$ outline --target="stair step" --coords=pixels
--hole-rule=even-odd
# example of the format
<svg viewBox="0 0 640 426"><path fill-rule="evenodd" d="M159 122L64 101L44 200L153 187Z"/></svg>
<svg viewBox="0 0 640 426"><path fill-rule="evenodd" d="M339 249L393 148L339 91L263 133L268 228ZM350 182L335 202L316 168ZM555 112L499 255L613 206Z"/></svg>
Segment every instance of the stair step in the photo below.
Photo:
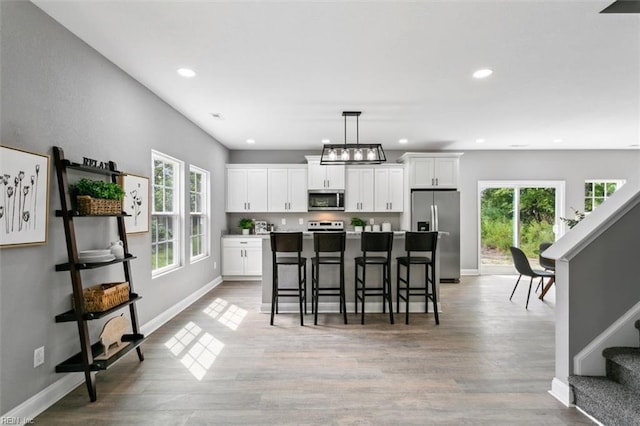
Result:
<svg viewBox="0 0 640 426"><path fill-rule="evenodd" d="M607 377L619 383L627 386L631 388L636 392L640 392L640 348L628 347L612 347L604 350L603 355L606 359L606 365Z"/></svg>
<svg viewBox="0 0 640 426"><path fill-rule="evenodd" d="M569 383L572 387L575 398L575 405L602 423L608 426L621 426L640 425L640 393L634 391L623 385L605 377L595 376L569 376Z"/></svg>

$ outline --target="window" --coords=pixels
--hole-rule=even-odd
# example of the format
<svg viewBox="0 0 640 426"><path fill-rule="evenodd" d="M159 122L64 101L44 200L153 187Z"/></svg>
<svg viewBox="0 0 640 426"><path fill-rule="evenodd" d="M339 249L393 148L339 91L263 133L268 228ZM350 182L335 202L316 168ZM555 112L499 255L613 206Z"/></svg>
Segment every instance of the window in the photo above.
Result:
<svg viewBox="0 0 640 426"><path fill-rule="evenodd" d="M207 171L198 168L194 166L190 166L190 246L191 262L207 256L208 252L209 231L207 214L209 201L208 191L209 183L209 175Z"/></svg>
<svg viewBox="0 0 640 426"><path fill-rule="evenodd" d="M153 178L151 232L152 246L152 275L157 275L179 267L181 263L181 216L182 206L180 190L181 186L182 162L153 150L152 155Z"/></svg>
<svg viewBox="0 0 640 426"><path fill-rule="evenodd" d="M624 184L625 180L587 180L585 183L585 203L584 210L586 214L592 211L601 204L608 198L618 189Z"/></svg>

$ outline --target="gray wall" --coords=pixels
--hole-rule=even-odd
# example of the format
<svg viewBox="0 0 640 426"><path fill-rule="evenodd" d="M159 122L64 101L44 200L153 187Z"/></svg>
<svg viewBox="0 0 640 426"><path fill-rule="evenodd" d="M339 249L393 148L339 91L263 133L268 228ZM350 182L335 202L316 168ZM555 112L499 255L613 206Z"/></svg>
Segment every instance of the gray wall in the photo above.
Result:
<svg viewBox="0 0 640 426"><path fill-rule="evenodd" d="M630 151L597 150L585 151L512 151L468 151L461 157L460 168L461 213L461 268L466 269L478 269L478 180L556 180L565 181L565 215L573 215L571 208L584 210L584 181L588 179L623 179L636 182L640 180L640 151L636 150Z"/></svg>
<svg viewBox="0 0 640 426"><path fill-rule="evenodd" d="M147 176L151 176L151 150L155 149L184 161L186 170L192 164L210 171L212 183L212 238L209 258L152 280L150 265L150 233L129 236L130 251L139 258L131 263L135 289L144 297L138 306L141 323L147 322L220 275L220 234L226 223L223 204L217 201L224 197L224 164L228 162L229 151L180 114L29 2L6 2L1 3L1 139L3 145L51 155L51 146L63 147L67 158L80 161L83 156L116 161L120 170ZM0 314L0 413L5 413L62 377L54 372L55 365L79 350L76 325L72 323L55 324L54 316L70 308L70 278L68 272L54 272L54 264L65 262L66 250L62 221L52 214L60 205L54 171L51 163L49 232L46 246L1 249ZM116 237L115 223L108 225L101 219L75 220L81 249L100 248ZM123 278L121 268L109 267L83 274L83 281L89 285ZM45 345L46 364L34 369L32 360L34 348ZM100 331L103 323L96 321L89 323L94 338Z"/></svg>

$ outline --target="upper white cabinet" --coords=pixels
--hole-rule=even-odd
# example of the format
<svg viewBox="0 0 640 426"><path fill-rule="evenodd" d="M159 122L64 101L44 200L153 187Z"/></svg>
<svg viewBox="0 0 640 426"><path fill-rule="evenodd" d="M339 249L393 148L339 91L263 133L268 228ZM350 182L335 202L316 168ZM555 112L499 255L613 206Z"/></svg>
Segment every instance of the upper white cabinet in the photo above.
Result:
<svg viewBox="0 0 640 426"><path fill-rule="evenodd" d="M297 166L293 168L269 168L268 171L268 212L307 212L307 167Z"/></svg>
<svg viewBox="0 0 640 426"><path fill-rule="evenodd" d="M403 212L404 190L404 169L401 167L379 167L375 169L375 212Z"/></svg>
<svg viewBox="0 0 640 426"><path fill-rule="evenodd" d="M227 212L267 212L268 202L267 168L239 168L227 165L227 183L226 188Z"/></svg>
<svg viewBox="0 0 640 426"><path fill-rule="evenodd" d="M346 168L345 210L348 212L370 212L374 210L374 168L363 168L360 166Z"/></svg>
<svg viewBox="0 0 640 426"><path fill-rule="evenodd" d="M461 153L407 153L400 157L400 160L408 164L409 182L409 187L412 189L433 188L452 189L458 188L459 164Z"/></svg>
<svg viewBox="0 0 640 426"><path fill-rule="evenodd" d="M345 190L345 165L329 165L331 166L320 165L320 156L306 156L308 163L308 189L313 190L333 189L340 190Z"/></svg>

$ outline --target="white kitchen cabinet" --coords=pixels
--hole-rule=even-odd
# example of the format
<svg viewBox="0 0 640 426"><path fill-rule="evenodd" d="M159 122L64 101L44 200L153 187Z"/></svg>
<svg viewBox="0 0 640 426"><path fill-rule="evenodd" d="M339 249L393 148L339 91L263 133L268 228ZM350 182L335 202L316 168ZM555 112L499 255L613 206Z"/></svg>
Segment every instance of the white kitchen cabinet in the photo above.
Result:
<svg viewBox="0 0 640 426"><path fill-rule="evenodd" d="M227 204L226 212L266 212L268 209L268 177L266 168L243 168L227 167L227 181L226 194Z"/></svg>
<svg viewBox="0 0 640 426"><path fill-rule="evenodd" d="M320 164L320 157L317 157L317 161L313 156L307 156L308 164L308 190L322 190L326 189L345 190L345 165L330 165L328 166Z"/></svg>
<svg viewBox="0 0 640 426"><path fill-rule="evenodd" d="M257 277L262 275L262 239L256 237L242 238L232 237L230 238L222 238L222 275L225 277Z"/></svg>
<svg viewBox="0 0 640 426"><path fill-rule="evenodd" d="M307 212L307 167L297 167L295 168L268 168L268 212Z"/></svg>
<svg viewBox="0 0 640 426"><path fill-rule="evenodd" d="M411 189L432 188L452 188L454 189L458 187L459 164L459 157L423 157L419 158L410 158L409 184Z"/></svg>
<svg viewBox="0 0 640 426"><path fill-rule="evenodd" d="M360 166L346 168L345 210L347 212L370 212L374 210L374 168L363 168Z"/></svg>
<svg viewBox="0 0 640 426"><path fill-rule="evenodd" d="M404 169L401 167L380 167L375 169L375 212L403 212L404 190Z"/></svg>

